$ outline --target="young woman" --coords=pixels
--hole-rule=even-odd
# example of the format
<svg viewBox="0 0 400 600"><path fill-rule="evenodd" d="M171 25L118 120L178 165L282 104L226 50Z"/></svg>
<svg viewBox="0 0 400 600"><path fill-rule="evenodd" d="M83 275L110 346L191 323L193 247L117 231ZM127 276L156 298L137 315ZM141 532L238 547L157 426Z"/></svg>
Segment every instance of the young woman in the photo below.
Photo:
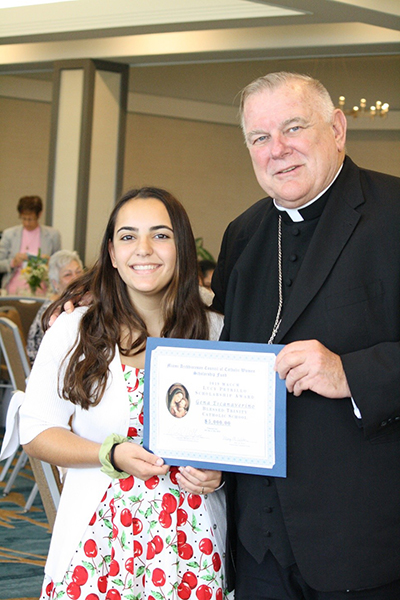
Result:
<svg viewBox="0 0 400 600"><path fill-rule="evenodd" d="M41 600L65 597L86 600L222 599L225 594L223 561L225 526L224 500L220 472L189 467L169 468L161 459L142 448L144 358L147 336L205 339L218 339L223 317L207 310L199 296L195 244L187 214L179 202L166 191L155 188L143 188L126 193L111 214L102 243L99 260L90 273L83 276L84 284L90 282L91 306L60 316L44 337L30 377L24 402L20 410L20 438L28 454L68 469L45 570ZM82 290L82 279L71 285Z"/></svg>

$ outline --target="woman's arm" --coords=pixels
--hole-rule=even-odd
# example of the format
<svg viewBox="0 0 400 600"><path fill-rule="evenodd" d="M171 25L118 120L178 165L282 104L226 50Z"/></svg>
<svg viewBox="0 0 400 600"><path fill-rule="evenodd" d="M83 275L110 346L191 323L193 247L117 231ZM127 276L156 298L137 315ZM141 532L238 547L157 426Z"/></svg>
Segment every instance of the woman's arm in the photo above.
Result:
<svg viewBox="0 0 400 600"><path fill-rule="evenodd" d="M101 466L99 455L101 444L81 437L66 429L59 427L52 427L42 432L31 441L23 446L28 455L61 467L72 468L88 468ZM114 455L114 464L127 474L146 480L156 475L165 475L169 468L162 459L147 451L139 445L132 442L124 442L116 447Z"/></svg>
<svg viewBox="0 0 400 600"><path fill-rule="evenodd" d="M61 427L51 427L37 435L33 440L22 446L28 455L61 467L92 467L101 466L99 458L99 452L101 444L85 439Z"/></svg>

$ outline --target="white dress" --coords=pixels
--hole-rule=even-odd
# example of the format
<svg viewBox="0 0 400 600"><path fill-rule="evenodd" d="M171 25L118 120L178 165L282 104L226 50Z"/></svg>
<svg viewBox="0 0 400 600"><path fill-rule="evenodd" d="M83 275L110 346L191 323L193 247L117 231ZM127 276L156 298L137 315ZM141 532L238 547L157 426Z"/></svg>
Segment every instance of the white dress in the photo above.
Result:
<svg viewBox="0 0 400 600"><path fill-rule="evenodd" d="M181 491L176 480L177 467L172 467L167 475L162 477L153 477L145 482L132 476L126 479L112 479L85 531L62 581L54 582L49 576L45 576L41 600L63 598L95 600L190 599L207 600L211 599L222 600L225 594L223 559L217 545L212 514L207 510L207 497ZM123 365L123 372L127 387L127 401L130 407L130 424L127 434L134 443L142 444L143 404L143 389L144 371Z"/></svg>

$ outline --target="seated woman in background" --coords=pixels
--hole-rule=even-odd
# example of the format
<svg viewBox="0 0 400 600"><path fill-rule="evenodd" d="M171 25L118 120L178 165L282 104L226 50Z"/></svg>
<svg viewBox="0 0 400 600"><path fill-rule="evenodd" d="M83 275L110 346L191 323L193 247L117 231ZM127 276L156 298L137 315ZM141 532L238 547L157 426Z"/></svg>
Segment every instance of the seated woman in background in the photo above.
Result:
<svg viewBox="0 0 400 600"><path fill-rule="evenodd" d="M0 273L4 273L2 287L6 289L9 295L19 295L29 291L29 285L21 273L22 269L25 265L29 255L37 255L40 249L41 257L49 257L61 248L61 240L60 233L52 227L40 225L39 221L43 208L42 199L38 196L25 196L19 199L17 208L22 224L4 230L0 243ZM45 294L46 290L42 287L42 293Z"/></svg>
<svg viewBox="0 0 400 600"><path fill-rule="evenodd" d="M80 258L76 251L63 250L59 250L50 257L48 268L48 274L50 283L52 290L52 295L49 301L43 303L30 327L27 340L27 354L32 364L34 361L44 334L41 322L44 312L51 303L58 299L68 285L83 273L83 266Z"/></svg>
<svg viewBox="0 0 400 600"><path fill-rule="evenodd" d="M223 317L206 308L199 295L195 242L187 214L181 204L169 193L157 188L143 188L126 193L112 212L102 242L100 256L94 267L69 287L69 294L85 289L90 292L92 304L61 315L44 336L28 382L25 398L20 410L20 438L26 452L30 455L68 469L51 541L41 600L65 597L99 599L202 598L222 600L225 591L223 559L226 526L223 489L216 491L221 485L221 472L190 467L167 467L163 459L142 448L143 424L143 390L146 341L149 336L194 339L218 339ZM63 306L65 295L55 305Z"/></svg>

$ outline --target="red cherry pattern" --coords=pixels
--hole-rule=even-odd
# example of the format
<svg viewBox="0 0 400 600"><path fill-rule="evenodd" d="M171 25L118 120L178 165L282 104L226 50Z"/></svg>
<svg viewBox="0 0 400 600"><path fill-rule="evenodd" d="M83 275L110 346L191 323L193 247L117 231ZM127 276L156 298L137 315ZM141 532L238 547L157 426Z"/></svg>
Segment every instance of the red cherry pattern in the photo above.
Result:
<svg viewBox="0 0 400 600"><path fill-rule="evenodd" d="M155 547L156 554L158 554L163 550L164 544L163 540L162 539L159 535L156 535L153 539L153 543Z"/></svg>
<svg viewBox="0 0 400 600"><path fill-rule="evenodd" d="M72 579L74 582L80 586L84 585L87 582L88 578L88 574L87 569L83 566L80 565L76 566L73 572Z"/></svg>
<svg viewBox="0 0 400 600"><path fill-rule="evenodd" d="M129 427L127 436L133 438L133 437L137 437L138 433L138 432L136 427Z"/></svg>
<svg viewBox="0 0 400 600"><path fill-rule="evenodd" d="M134 557L142 556L143 550L142 546L140 542L136 540L134 540Z"/></svg>
<svg viewBox="0 0 400 600"><path fill-rule="evenodd" d="M131 476L124 479L112 480L90 522L86 533L61 586L46 579L44 591L49 600L56 600L62 591L66 598L86 600L119 600L123 597L167 598L172 585L179 600L223 600L222 577L222 563L213 541L213 532L206 518L207 511L203 511L204 496L181 491L177 481L178 467L171 467L168 475L162 477L154 476L144 482ZM140 371L124 366L125 375L129 369L136 374L136 381L128 389L131 406L131 421L127 436L137 439L132 443L140 443L143 423L142 398L143 380L139 386ZM181 572L182 576L170 576L174 573Z"/></svg>
<svg viewBox="0 0 400 600"><path fill-rule="evenodd" d="M199 543L199 547L200 551L204 554L209 555L212 553L213 549L213 545L212 541L208 538L203 538Z"/></svg>
<svg viewBox="0 0 400 600"><path fill-rule="evenodd" d="M106 600L119 600L121 599L121 595L119 591L117 589L113 588L108 591L106 596Z"/></svg>
<svg viewBox="0 0 400 600"><path fill-rule="evenodd" d="M85 542L84 547L84 551L87 557L96 557L98 552L97 545L94 539L90 539Z"/></svg>
<svg viewBox="0 0 400 600"><path fill-rule="evenodd" d="M157 587L161 587L165 584L166 580L165 572L161 569L159 568L155 568L152 575L152 580L153 584Z"/></svg>
<svg viewBox="0 0 400 600"><path fill-rule="evenodd" d="M211 588L207 585L204 584L199 586L196 592L196 596L198 600L210 600L211 598L213 593Z"/></svg>
<svg viewBox="0 0 400 600"><path fill-rule="evenodd" d="M192 592L190 586L186 583L182 581L179 585L177 589L178 597L183 600L188 600L190 597Z"/></svg>
<svg viewBox="0 0 400 600"><path fill-rule="evenodd" d="M190 588L190 589L194 589L196 587L197 583L198 580L196 575L192 572L191 571L187 571L182 577L182 581L186 583Z"/></svg>
<svg viewBox="0 0 400 600"><path fill-rule="evenodd" d="M67 587L67 596L73 600L77 600L81 595L81 587L76 583L72 581Z"/></svg>
<svg viewBox="0 0 400 600"><path fill-rule="evenodd" d="M151 490L155 489L158 486L159 482L160 481L158 476L154 476L145 481L145 483L146 487Z"/></svg>
<svg viewBox="0 0 400 600"><path fill-rule="evenodd" d="M178 547L178 553L179 557L185 560L188 560L192 558L193 554L193 548L190 544L186 543Z"/></svg>
<svg viewBox="0 0 400 600"><path fill-rule="evenodd" d="M177 501L175 497L171 493L167 493L163 495L162 502L162 507L167 513L171 514L175 512L177 508Z"/></svg>
<svg viewBox="0 0 400 600"><path fill-rule="evenodd" d="M98 590L102 593L105 593L107 589L107 576L100 576L97 583Z"/></svg>
<svg viewBox="0 0 400 600"><path fill-rule="evenodd" d="M131 511L127 508L125 508L121 511L120 518L121 524L125 527L130 527L132 524L132 515Z"/></svg>
<svg viewBox="0 0 400 600"><path fill-rule="evenodd" d="M220 556L218 552L215 552L213 555L212 559L213 567L215 572L219 572L221 568L221 560Z"/></svg>
<svg viewBox="0 0 400 600"><path fill-rule="evenodd" d="M138 535L143 529L143 525L141 520L140 519L135 517L132 521L132 527L133 533L134 535Z"/></svg>
<svg viewBox="0 0 400 600"><path fill-rule="evenodd" d="M122 479L119 480L120 486L122 491L128 491L132 489L134 484L134 478L133 476L129 476L128 478Z"/></svg>
<svg viewBox="0 0 400 600"><path fill-rule="evenodd" d="M153 542L154 541L150 541L149 543L148 541L146 559L148 560L152 560L156 554L155 546Z"/></svg>
<svg viewBox="0 0 400 600"><path fill-rule="evenodd" d="M187 500L190 507L191 508L194 510L198 509L201 505L202 501L201 496L194 494L189 494Z"/></svg>
<svg viewBox="0 0 400 600"><path fill-rule="evenodd" d="M177 512L177 525L180 526L186 524L188 518L188 514L184 509L180 509L180 507Z"/></svg>
<svg viewBox="0 0 400 600"><path fill-rule="evenodd" d="M167 529L171 527L172 522L172 518L170 514L165 510L162 510L159 515L158 521L162 527Z"/></svg>

